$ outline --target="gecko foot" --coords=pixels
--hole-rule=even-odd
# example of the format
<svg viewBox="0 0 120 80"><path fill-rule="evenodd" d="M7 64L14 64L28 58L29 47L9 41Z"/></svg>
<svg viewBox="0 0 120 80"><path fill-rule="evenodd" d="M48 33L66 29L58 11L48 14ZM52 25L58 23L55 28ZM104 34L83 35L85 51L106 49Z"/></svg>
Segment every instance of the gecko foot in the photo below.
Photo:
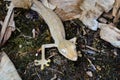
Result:
<svg viewBox="0 0 120 80"><path fill-rule="evenodd" d="M44 68L44 64L46 66L49 66L48 62L49 63L52 61L50 59L46 60L47 59L42 59L40 60L35 60L34 62L36 66L41 65L41 70L45 69Z"/></svg>

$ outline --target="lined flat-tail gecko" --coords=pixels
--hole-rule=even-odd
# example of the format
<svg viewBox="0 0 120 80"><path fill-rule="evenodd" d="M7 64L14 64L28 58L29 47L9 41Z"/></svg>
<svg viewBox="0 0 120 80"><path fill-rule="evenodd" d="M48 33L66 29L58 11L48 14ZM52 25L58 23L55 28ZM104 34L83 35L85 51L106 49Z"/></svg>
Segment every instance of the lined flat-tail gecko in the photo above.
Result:
<svg viewBox="0 0 120 80"><path fill-rule="evenodd" d="M57 47L60 53L64 56L70 60L75 61L77 60L77 53L75 44L76 40L76 38L75 38L68 40L65 39L65 33L64 28L62 22L58 16L50 9L44 6L40 1L36 0L21 0L25 2L22 2L20 1L19 3L19 0L12 0L13 5L11 5L10 9L11 13L14 7L20 7L24 8L24 6L27 8L31 7L31 9L39 13L45 21L47 24L50 30L50 32L52 36L53 40L54 38L54 43L52 44L46 44L42 45L42 53L41 60L35 60L35 65L41 65L41 69L44 69L44 65L48 66L48 62L50 62L50 60L45 59L45 48L56 47ZM19 4L20 3L22 4Z"/></svg>
<svg viewBox="0 0 120 80"><path fill-rule="evenodd" d="M62 22L58 16L50 9L44 6L40 1L34 0L33 0L33 4L34 3L31 8L33 10L39 13L40 14L47 24L50 30L51 35L54 40L54 43L52 44L46 44L42 45L42 53L41 60L35 60L35 65L41 65L41 69L45 68L44 67L44 65L48 66L48 62L51 60L46 60L45 57L45 48L56 47L57 47L60 53L64 56L70 60L75 61L77 60L77 54L75 42L76 42L76 38L71 38L73 39L67 40L65 38L65 33L64 28Z"/></svg>

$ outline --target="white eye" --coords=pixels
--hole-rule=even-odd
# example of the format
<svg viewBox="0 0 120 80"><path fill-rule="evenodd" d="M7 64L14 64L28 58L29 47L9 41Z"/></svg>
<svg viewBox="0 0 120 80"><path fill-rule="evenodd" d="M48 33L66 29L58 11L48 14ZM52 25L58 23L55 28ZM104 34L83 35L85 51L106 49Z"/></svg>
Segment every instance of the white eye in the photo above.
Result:
<svg viewBox="0 0 120 80"><path fill-rule="evenodd" d="M61 49L61 52L66 54L66 50L65 49Z"/></svg>

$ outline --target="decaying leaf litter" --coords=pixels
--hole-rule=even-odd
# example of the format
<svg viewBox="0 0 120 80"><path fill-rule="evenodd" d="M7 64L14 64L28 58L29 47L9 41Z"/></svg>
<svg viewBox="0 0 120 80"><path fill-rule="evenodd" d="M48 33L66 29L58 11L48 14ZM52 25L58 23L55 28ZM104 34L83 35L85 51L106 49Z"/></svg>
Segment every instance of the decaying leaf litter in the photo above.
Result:
<svg viewBox="0 0 120 80"><path fill-rule="evenodd" d="M52 40L51 42L51 37L46 27L43 28L43 25L46 26L46 24L42 21L35 18L34 15L34 14L38 15L36 13L31 11L29 13L29 10L24 12L18 10L19 12L20 13L16 12L17 15L15 19L16 20L16 25L20 26L20 27L14 32L18 34L13 34L14 37L11 36L11 37L10 41L7 42L5 46L2 47L2 50L6 50L9 52L8 55L17 57L15 59L17 63L17 67L19 61L17 62L17 58L22 58L21 55L25 57L24 58L23 62L27 63L24 65L20 65L22 66L21 71L22 71L23 66L25 66L27 67L25 71L24 71L26 75L28 71L28 75L34 74L36 72L37 69L38 72L36 74L31 77L27 78L24 75L25 80L29 80L34 78L39 78L39 79L44 77L45 80L51 78L56 74L58 79L66 79L70 80L75 79L85 79L90 78L94 79L98 78L105 79L109 79L113 78L114 80L118 75L119 77L119 71L116 69L119 69L119 53L119 49L116 48L112 46L108 43L104 41L99 38L99 30L95 32L85 28L81 23L81 22L77 20L68 21L64 22L65 29L66 33L68 39L72 38L70 37L78 36L77 45L77 49L79 53L81 51L82 56L78 62L72 62L66 59L60 55L58 54L51 59L56 60L51 63L51 68L48 67L46 69L48 68L47 73L43 72L44 73L40 72L39 68L38 68L34 70L33 67L35 68L33 65L31 66L32 63L35 58L33 59L33 55L35 57L35 52L40 46L41 45L45 43L53 42ZM37 27L35 27L38 31L39 25L41 29L40 29L39 36L39 37L35 39L29 39L28 36L29 34L31 37L31 33L32 29L31 28L30 32L26 32L21 25L25 26L26 29L30 29L30 28L26 27L30 24L32 24L34 27L34 23ZM35 20L32 20L24 18L26 14L30 14L34 19ZM107 24L108 23L112 23L112 19L111 21L108 21L111 18L107 18ZM52 71L52 72L51 76L46 76L48 77L44 76L51 73L49 72ZM93 76L94 77L90 77L90 71L92 72ZM51 50L48 49L48 53L51 53L52 56L52 54ZM97 70L94 71L92 68L94 67L95 66ZM9 47L10 45L10 49L6 48L6 49L4 48L8 46ZM54 50L53 48L53 53L54 53L58 50ZM15 46L11 48L11 44ZM89 59L92 61L92 64L89 61ZM34 73L32 73L30 74L29 70ZM29 23L24 23L25 20L25 22L27 21ZM41 31L42 28L44 30L46 31ZM45 42L44 42L40 40L45 40ZM70 71L68 68L66 67L70 67ZM116 67L115 67L117 63L118 66ZM21 17L19 16L18 15L18 14L22 16ZM17 53L15 54L13 56L13 53ZM111 74L114 72L116 74ZM21 23L18 22L21 20ZM117 24L118 28L120 27ZM84 27L79 27L79 26L83 26ZM115 38L115 39L117 38L113 35ZM118 40L119 40L118 36L117 39ZM41 23L44 25L39 24ZM119 35L118 33L116 36ZM39 46L35 46L38 45L39 43ZM115 63L112 65L110 64ZM50 55L48 54L47 54L48 56ZM73 73L70 72L74 71L73 72ZM90 0L85 0L88 1ZM22 14L24 13L25 15ZM24 20L21 19L23 18ZM32 59L29 58L31 58L32 56ZM62 62L61 64L59 63ZM27 66L25 65L28 64ZM94 64L94 66L92 65L93 64ZM64 75L67 74L66 76ZM75 76L70 76L73 75ZM26 35L27 33L27 37Z"/></svg>

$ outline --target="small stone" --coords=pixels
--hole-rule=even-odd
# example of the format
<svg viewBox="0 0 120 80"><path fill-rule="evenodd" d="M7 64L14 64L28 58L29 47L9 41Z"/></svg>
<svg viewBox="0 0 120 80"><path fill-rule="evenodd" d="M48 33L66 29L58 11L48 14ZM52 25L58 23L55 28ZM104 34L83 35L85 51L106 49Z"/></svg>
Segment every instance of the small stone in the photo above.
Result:
<svg viewBox="0 0 120 80"><path fill-rule="evenodd" d="M98 64L96 67L98 71L101 71L101 68Z"/></svg>
<svg viewBox="0 0 120 80"><path fill-rule="evenodd" d="M20 43L19 48L22 48L22 45Z"/></svg>
<svg viewBox="0 0 120 80"><path fill-rule="evenodd" d="M99 18L99 20L98 18L99 22L103 23L107 23L107 20L104 18Z"/></svg>
<svg viewBox="0 0 120 80"><path fill-rule="evenodd" d="M87 71L86 73L89 77L93 77L93 73L91 71Z"/></svg>
<svg viewBox="0 0 120 80"><path fill-rule="evenodd" d="M35 56L38 56L38 53L36 53Z"/></svg>
<svg viewBox="0 0 120 80"><path fill-rule="evenodd" d="M78 51L78 56L81 57L82 57L81 51Z"/></svg>

